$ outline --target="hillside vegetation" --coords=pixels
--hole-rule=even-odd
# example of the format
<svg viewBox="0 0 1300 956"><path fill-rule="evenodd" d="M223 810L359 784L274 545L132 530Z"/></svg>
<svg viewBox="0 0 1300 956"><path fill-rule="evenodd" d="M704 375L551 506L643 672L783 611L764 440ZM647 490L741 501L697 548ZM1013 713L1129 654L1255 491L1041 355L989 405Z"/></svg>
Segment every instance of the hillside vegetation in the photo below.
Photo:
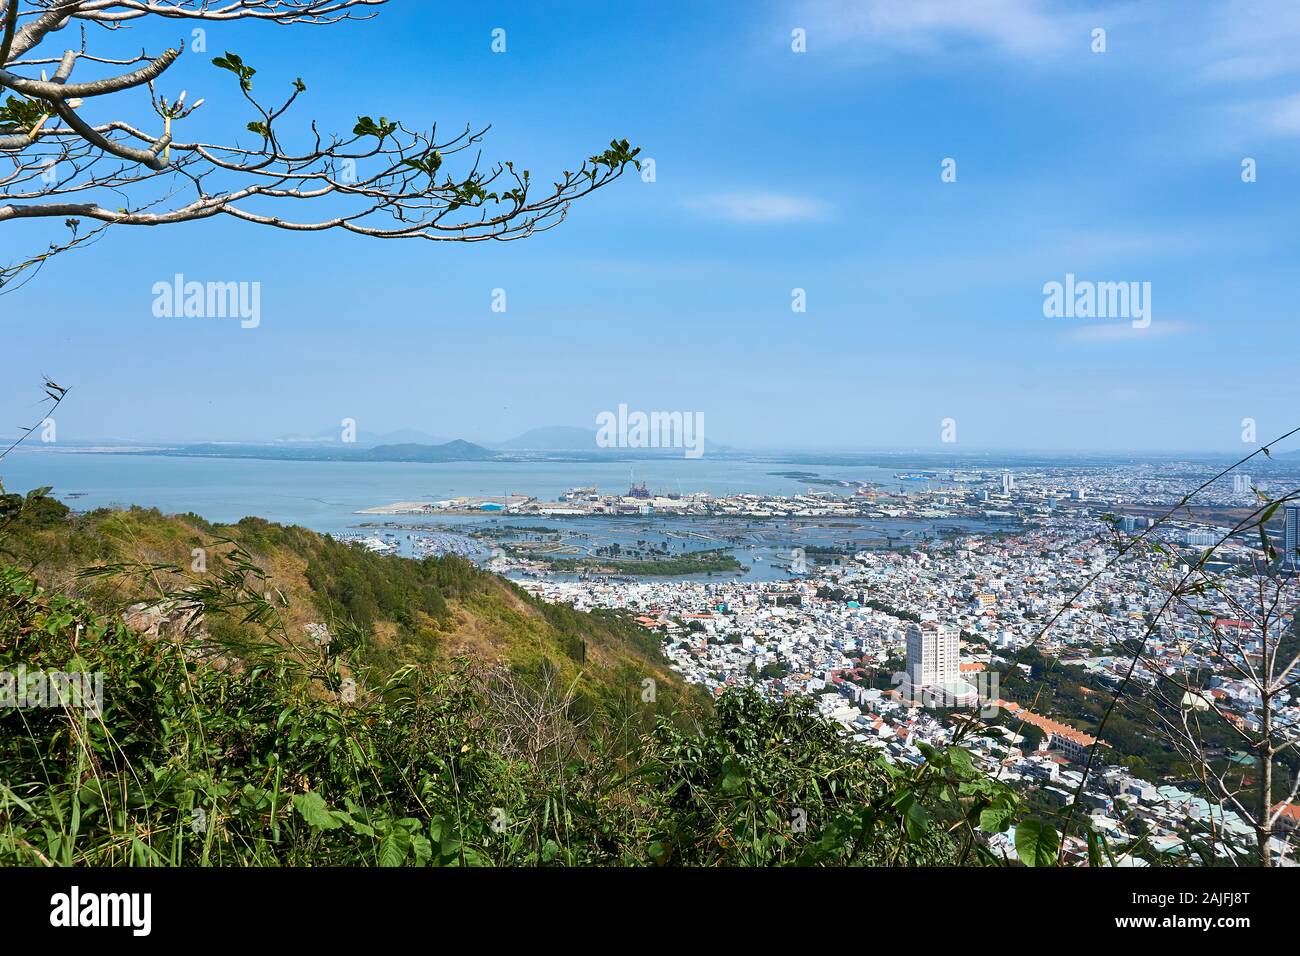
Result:
<svg viewBox="0 0 1300 956"><path fill-rule="evenodd" d="M739 690L709 702L692 695L658 662L655 641L613 614L591 615L535 603L509 584L455 559L412 561L378 557L309 532L251 519L226 527L139 510L75 516L41 496L0 498L0 675L20 675L85 674L103 682L102 709L52 699L43 706L0 707L0 865L613 865L934 864L989 861L973 837L972 824L1010 822L1010 796L973 771L964 752L928 753L925 765L899 770L843 738L801 700L769 701Z"/></svg>
<svg viewBox="0 0 1300 956"><path fill-rule="evenodd" d="M407 664L431 664L444 669L458 656L536 676L545 665L576 685L577 705L587 710L625 698L639 700L651 679L657 700L673 705L684 693L679 679L664 666L657 637L621 615L608 612L583 613L535 599L512 584L455 556L417 560L382 556L300 527L287 527L249 517L233 525L215 526L194 515L166 516L155 510L98 511L74 517L57 502L43 498L44 505L11 523L0 555L27 569L48 590L87 599L92 607L108 614L135 603L188 603L191 593L204 605L202 629L210 639L228 645L259 639L270 625L282 644L313 648L313 630L324 624L334 641L355 643L340 673L361 679L387 676Z"/></svg>

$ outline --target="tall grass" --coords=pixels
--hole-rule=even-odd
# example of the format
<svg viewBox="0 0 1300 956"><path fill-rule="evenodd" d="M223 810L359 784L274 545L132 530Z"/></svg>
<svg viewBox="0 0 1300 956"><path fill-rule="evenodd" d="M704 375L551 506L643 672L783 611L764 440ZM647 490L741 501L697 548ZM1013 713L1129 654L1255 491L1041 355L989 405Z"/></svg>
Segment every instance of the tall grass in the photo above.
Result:
<svg viewBox="0 0 1300 956"><path fill-rule="evenodd" d="M81 671L102 673L106 695L101 715L74 706L0 709L0 865L120 866L539 865L763 865L785 863L955 863L957 842L940 827L917 827L924 815L896 802L901 791L873 754L847 744L802 703L765 701L749 693L728 694L711 709L651 715L638 696L578 715L570 684L554 669L523 675L461 662L449 670L410 665L348 701L325 668L315 668L273 641L216 665L200 636L146 637L75 599L42 591L27 573L8 566L0 570L0 671Z"/></svg>

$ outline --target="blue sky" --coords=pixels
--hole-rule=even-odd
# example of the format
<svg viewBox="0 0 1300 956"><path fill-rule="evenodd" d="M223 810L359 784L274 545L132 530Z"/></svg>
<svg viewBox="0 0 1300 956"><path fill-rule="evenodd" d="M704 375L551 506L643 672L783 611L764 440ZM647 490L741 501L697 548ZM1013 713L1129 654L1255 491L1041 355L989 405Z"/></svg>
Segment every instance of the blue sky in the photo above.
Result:
<svg viewBox="0 0 1300 956"><path fill-rule="evenodd" d="M58 420L61 439L258 439L330 428L347 416L372 432L406 427L488 441L543 425L593 425L603 409L703 411L709 440L742 447L1239 450L1242 418L1255 418L1261 439L1300 424L1297 201L1300 194L1300 5L1292 1L1102 3L994 0L630 4L606 11L579 4L392 2L369 22L290 30L249 23L209 27L207 55L186 54L161 91L207 98L185 135L228 140L251 118L210 58L229 48L258 68L255 92L271 96L300 74L310 89L281 127L348 131L361 112L449 129L492 123L483 155L528 167L542 181L624 136L657 163L654 183L630 175L576 205L560 228L524 243L459 245L291 234L230 221L112 232L97 246L53 262L34 282L0 300L6 342L0 400L6 426L31 418L41 373L73 388ZM189 279L262 283L261 326L153 316L151 287L181 271ZM1043 283L1078 278L1151 283L1151 324L1043 316ZM182 24L110 36L119 51L188 37ZM27 225L4 225L3 258L38 249L46 233ZM956 420L957 446L940 444L942 419ZM791 289L806 289L807 312L791 312ZM1257 161L1258 182L1242 183L1242 158ZM941 183L941 161L956 159L957 182ZM508 312L491 311L492 289L506 289ZM507 53L490 51L495 27L506 29ZM1095 27L1106 29L1106 53L1090 51ZM807 52L791 51L793 29L806 30Z"/></svg>

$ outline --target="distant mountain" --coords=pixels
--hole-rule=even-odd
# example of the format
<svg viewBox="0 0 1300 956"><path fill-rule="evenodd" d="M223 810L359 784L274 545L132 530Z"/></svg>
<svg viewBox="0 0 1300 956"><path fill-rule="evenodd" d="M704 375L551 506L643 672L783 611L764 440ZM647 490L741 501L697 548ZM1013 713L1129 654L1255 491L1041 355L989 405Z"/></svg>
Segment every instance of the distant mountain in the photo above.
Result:
<svg viewBox="0 0 1300 956"><path fill-rule="evenodd" d="M374 434L364 433L367 444L378 446L383 445L408 444L441 445L452 443L456 440L445 437L429 434L416 429L405 428L387 432Z"/></svg>
<svg viewBox="0 0 1300 956"><path fill-rule="evenodd" d="M497 457L493 451L463 440L455 440L437 445L410 443L362 447L352 443L327 445L209 443L145 451L124 449L114 452L122 454L155 454L180 457L206 457L271 460L322 461L358 461L435 462L473 460L488 460Z"/></svg>
<svg viewBox="0 0 1300 956"><path fill-rule="evenodd" d="M681 448L602 448L597 445L597 430L573 426L549 426L531 429L510 440L490 444L492 448L510 451L555 451L591 453L600 457L634 458L673 457L681 456ZM729 446L721 445L706 438L704 443L705 453L720 453L730 451Z"/></svg>
<svg viewBox="0 0 1300 956"><path fill-rule="evenodd" d="M364 459L371 461L392 461L431 462L492 459L496 457L495 452L478 445L460 439L436 445L412 443L380 445L365 451Z"/></svg>
<svg viewBox="0 0 1300 956"><path fill-rule="evenodd" d="M448 443L451 439L426 433L415 429L405 428L387 432L373 432L358 428L356 435L356 445L366 448L391 444L416 444L439 445ZM328 445L343 444L341 428L333 427L320 430L309 435L285 435L274 440L274 444L315 445Z"/></svg>
<svg viewBox="0 0 1300 956"><path fill-rule="evenodd" d="M599 461L681 457L682 447L601 447L597 445L597 430L573 426L548 426L531 429L511 439L486 446L461 439L447 440L425 440L426 434L409 428L385 433L357 433L355 442L343 442L338 431L323 431L311 436L285 436L269 442L207 442L148 449L142 448L137 452L181 456L291 460L384 461L421 462L503 460L531 460L539 457ZM726 454L732 450L706 438L703 448L707 454ZM131 447L104 450L132 454Z"/></svg>
<svg viewBox="0 0 1300 956"><path fill-rule="evenodd" d="M496 448L506 450L549 450L572 451L594 451L597 447L596 442L597 430L573 426L552 426L531 429L510 440L492 444Z"/></svg>

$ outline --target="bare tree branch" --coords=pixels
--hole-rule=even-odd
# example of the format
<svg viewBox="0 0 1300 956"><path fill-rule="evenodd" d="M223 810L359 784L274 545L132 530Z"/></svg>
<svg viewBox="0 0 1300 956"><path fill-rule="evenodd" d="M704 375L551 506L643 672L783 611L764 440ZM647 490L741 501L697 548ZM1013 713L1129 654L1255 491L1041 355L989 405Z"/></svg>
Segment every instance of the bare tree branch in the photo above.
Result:
<svg viewBox="0 0 1300 956"><path fill-rule="evenodd" d="M226 216L253 224L300 232L338 230L375 238L465 242L521 239L553 228L564 219L570 204L619 177L640 151L619 139L540 189L529 172L507 162L484 165L478 148L487 130L468 127L455 136L439 139L436 125L422 130L385 117L357 116L350 133L325 135L312 123L297 136L281 128L286 114L308 87L298 78L282 102L270 105L253 97L256 68L232 52L213 58L213 81L234 79L253 116L245 128L254 138L250 144L178 138L176 128L191 121L204 99L170 101L155 88L182 55L184 44L130 58L87 50L86 25L114 31L139 18L200 22L258 21L285 26L369 19L385 0L4 0L0 51L0 93L12 91L0 104L0 221L90 219L108 226L160 226ZM157 124L128 121L125 97L145 91ZM0 270L0 281L73 246L56 244L40 257ZM82 28L77 45L45 50L73 23ZM117 70L106 77L75 78L82 63ZM25 71L56 64L53 76Z"/></svg>

